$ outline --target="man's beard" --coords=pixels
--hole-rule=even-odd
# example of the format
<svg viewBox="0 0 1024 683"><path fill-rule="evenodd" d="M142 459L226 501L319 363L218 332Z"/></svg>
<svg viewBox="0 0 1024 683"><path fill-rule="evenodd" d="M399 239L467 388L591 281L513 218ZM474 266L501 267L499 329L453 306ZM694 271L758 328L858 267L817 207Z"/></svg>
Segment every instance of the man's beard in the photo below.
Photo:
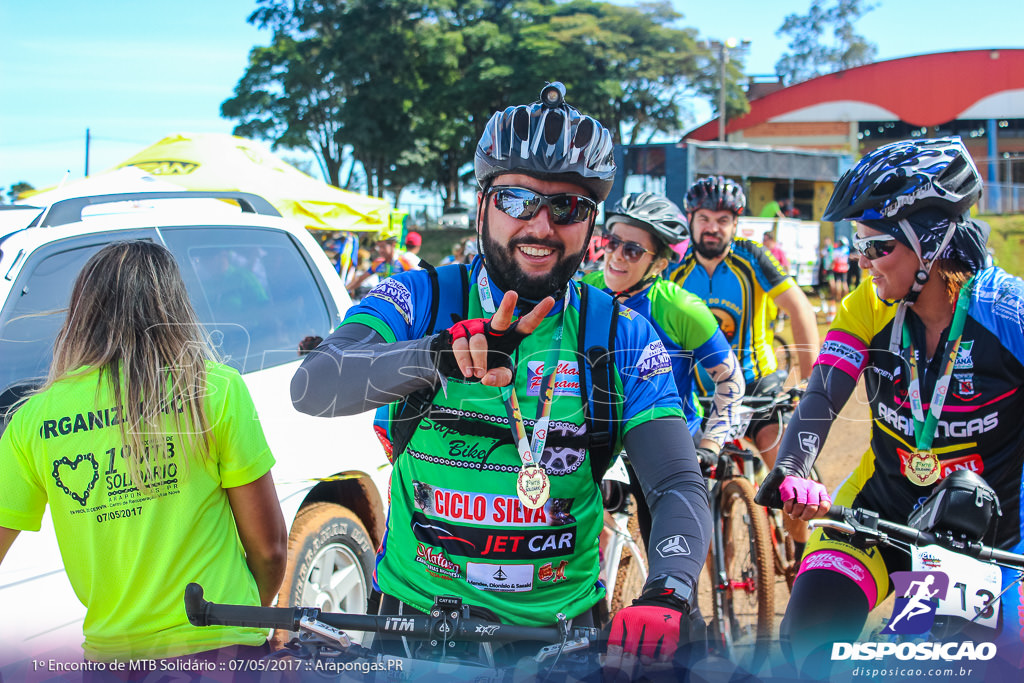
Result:
<svg viewBox="0 0 1024 683"><path fill-rule="evenodd" d="M511 239L507 246L498 245L491 237L485 220L482 232L482 240L488 275L502 291L516 291L520 298L528 301L537 302L547 296L553 296L556 300L564 294L564 289L575 273L584 255L585 247L575 254L563 258L547 273L540 275L530 275L524 272L514 259L513 250L519 245L525 244L548 247L561 252L564 245L527 238Z"/></svg>
<svg viewBox="0 0 1024 683"><path fill-rule="evenodd" d="M703 241L693 242L693 248L699 255L705 258L712 259L717 258L724 254L731 244L731 240L722 240L717 246L705 245Z"/></svg>

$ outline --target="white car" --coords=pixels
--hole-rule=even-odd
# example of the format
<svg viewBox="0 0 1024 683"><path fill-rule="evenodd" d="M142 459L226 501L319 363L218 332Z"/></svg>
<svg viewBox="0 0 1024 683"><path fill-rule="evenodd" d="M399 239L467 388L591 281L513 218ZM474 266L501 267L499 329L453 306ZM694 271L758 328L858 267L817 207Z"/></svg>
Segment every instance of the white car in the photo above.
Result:
<svg viewBox="0 0 1024 683"><path fill-rule="evenodd" d="M277 462L273 474L286 520L290 523L288 570L279 599L281 605L311 605L334 611L363 611L369 592L374 553L383 533L390 467L372 431L372 413L340 418L315 418L296 412L290 402L289 382L300 361L298 345L306 336L328 336L351 304L343 285L316 241L303 227L285 220L262 198L242 193L146 193L75 198L55 203L44 212L28 210L20 228L5 227L0 233L0 402L2 412L45 376L74 279L87 258L112 241L143 238L165 245L176 255L196 310L226 362L241 371L257 407L266 436ZM19 680L18 671L51 653L73 653L82 641L81 625L85 610L69 587L48 514L39 533L21 532L0 568L0 680ZM8 222L19 212L5 212Z"/></svg>

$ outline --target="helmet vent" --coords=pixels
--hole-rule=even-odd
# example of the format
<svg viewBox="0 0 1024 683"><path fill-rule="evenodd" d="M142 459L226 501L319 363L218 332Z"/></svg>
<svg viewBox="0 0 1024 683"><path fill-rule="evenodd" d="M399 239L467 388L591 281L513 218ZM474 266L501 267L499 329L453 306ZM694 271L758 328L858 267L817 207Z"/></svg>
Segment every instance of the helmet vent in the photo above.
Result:
<svg viewBox="0 0 1024 683"><path fill-rule="evenodd" d="M594 126L592 120L588 117L582 120L577 129L576 135L573 141L573 147L580 149L589 144L593 136L594 130Z"/></svg>
<svg viewBox="0 0 1024 683"><path fill-rule="evenodd" d="M544 139L547 144L552 145L556 143L560 138L563 132L564 117L562 113L557 111L550 111L544 121Z"/></svg>
<svg viewBox="0 0 1024 683"><path fill-rule="evenodd" d="M512 118L512 125L515 136L520 140L529 140L529 130L530 116L526 107L521 106L516 108Z"/></svg>

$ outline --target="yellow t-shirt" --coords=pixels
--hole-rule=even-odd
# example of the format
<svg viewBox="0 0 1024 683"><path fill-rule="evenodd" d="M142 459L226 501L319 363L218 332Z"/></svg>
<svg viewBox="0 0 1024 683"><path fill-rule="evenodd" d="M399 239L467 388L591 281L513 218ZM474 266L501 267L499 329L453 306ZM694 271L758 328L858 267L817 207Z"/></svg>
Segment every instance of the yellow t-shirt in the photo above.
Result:
<svg viewBox="0 0 1024 683"><path fill-rule="evenodd" d="M260 645L267 632L249 628L190 626L184 612L183 593L188 582L199 582L214 602L260 605L256 583L247 566L225 489L248 484L263 476L275 464L247 389L238 372L224 365L208 363L206 408L212 434L209 458L189 451L188 440L174 433L173 420L168 416L167 438L152 445L158 451L144 476L153 486L148 496L139 492L128 474L109 381L96 368L83 368L26 402L14 415L0 443L0 527L38 531L45 506L49 503L63 562L74 591L87 609L83 627L85 656L91 660L171 657L237 644Z"/></svg>

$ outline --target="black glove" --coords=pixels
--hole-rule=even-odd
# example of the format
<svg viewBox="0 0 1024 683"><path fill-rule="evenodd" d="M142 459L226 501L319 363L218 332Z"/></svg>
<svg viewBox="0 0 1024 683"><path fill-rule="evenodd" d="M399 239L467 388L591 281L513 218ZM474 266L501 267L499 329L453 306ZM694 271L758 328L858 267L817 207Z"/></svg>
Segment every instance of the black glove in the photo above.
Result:
<svg viewBox="0 0 1024 683"><path fill-rule="evenodd" d="M719 454L708 448L697 447L696 452L702 475L707 478L713 469L717 466L719 459Z"/></svg>
<svg viewBox="0 0 1024 683"><path fill-rule="evenodd" d="M775 465L758 488L754 498L755 503L769 508L782 509L783 505L780 494L779 487L783 481L790 473L783 470L779 467Z"/></svg>
<svg viewBox="0 0 1024 683"><path fill-rule="evenodd" d="M431 349L437 353L436 360L438 371L445 376L466 379L459 368L452 350L452 342L459 338L469 338L478 334L484 334L488 346L487 357L487 369L505 367L515 372L511 356L527 335L517 331L518 320L512 323L509 328L501 331L494 330L489 319L478 318L456 322L449 328L437 334L431 344Z"/></svg>

